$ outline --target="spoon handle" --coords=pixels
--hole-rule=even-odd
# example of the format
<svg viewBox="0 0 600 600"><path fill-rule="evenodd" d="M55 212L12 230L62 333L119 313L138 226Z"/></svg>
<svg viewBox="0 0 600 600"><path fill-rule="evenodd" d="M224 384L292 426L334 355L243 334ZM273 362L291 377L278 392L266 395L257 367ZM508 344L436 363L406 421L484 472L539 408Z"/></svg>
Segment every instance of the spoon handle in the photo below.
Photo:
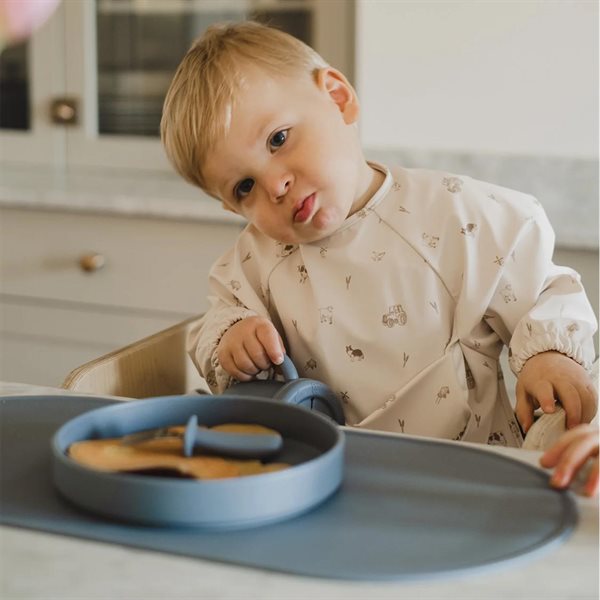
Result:
<svg viewBox="0 0 600 600"><path fill-rule="evenodd" d="M273 455L281 450L283 442L282 437L278 433L268 434L244 434L215 431L205 428L199 428L196 414L188 419L183 439L183 452L186 457L192 456L196 447L210 452L214 454L239 458L265 458Z"/></svg>
<svg viewBox="0 0 600 600"><path fill-rule="evenodd" d="M287 354L284 353L283 362L278 366L281 372L284 377L285 381L289 381L294 380L299 378L297 370L294 364Z"/></svg>

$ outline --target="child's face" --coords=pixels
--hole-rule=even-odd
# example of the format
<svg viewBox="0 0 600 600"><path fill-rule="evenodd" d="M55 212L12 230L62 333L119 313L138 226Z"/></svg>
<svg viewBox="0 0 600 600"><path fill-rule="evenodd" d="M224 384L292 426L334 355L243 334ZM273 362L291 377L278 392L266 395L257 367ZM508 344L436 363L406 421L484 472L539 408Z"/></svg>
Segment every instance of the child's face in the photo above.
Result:
<svg viewBox="0 0 600 600"><path fill-rule="evenodd" d="M209 191L222 200L226 208L242 215L270 238L286 243L304 243L318 240L332 234L348 216L360 208L369 199L364 196L373 175L362 155L354 122L358 115L358 107L353 90L342 75L332 69L322 69L314 81L308 77L275 77L256 69L250 69L242 90L236 98L229 130L209 155L203 170Z"/></svg>

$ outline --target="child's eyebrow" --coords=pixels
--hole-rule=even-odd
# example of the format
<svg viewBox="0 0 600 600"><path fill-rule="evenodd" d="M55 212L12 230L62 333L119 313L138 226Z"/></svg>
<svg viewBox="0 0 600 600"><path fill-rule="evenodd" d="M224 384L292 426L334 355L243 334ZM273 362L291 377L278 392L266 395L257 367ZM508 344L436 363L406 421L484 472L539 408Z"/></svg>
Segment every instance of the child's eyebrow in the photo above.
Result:
<svg viewBox="0 0 600 600"><path fill-rule="evenodd" d="M217 182L215 186L211 186L211 191L215 194L220 198L228 197L232 195L233 186L231 182L235 179L233 177L222 178L221 182Z"/></svg>
<svg viewBox="0 0 600 600"><path fill-rule="evenodd" d="M234 175L229 173L221 177L217 176L210 177L210 174L207 178L205 175L206 186L205 190L211 195L221 198L229 191L230 183L228 183L234 179Z"/></svg>
<svg viewBox="0 0 600 600"><path fill-rule="evenodd" d="M208 187L212 193L216 194L220 197L228 196L232 195L232 191L240 176L240 169L235 162L228 167L228 166L221 163L223 170L221 173L213 173L211 178L211 174L207 173L208 177L207 178Z"/></svg>
<svg viewBox="0 0 600 600"><path fill-rule="evenodd" d="M251 139L259 142L278 127L277 123L283 123L286 118L280 110L277 115L270 111L264 115L259 115L256 119L258 123L257 127L251 130L253 136Z"/></svg>
<svg viewBox="0 0 600 600"><path fill-rule="evenodd" d="M268 118L262 120L259 124L254 130L253 138L252 139L257 141L254 143L262 144L262 140L271 132L272 128L273 119L270 115Z"/></svg>

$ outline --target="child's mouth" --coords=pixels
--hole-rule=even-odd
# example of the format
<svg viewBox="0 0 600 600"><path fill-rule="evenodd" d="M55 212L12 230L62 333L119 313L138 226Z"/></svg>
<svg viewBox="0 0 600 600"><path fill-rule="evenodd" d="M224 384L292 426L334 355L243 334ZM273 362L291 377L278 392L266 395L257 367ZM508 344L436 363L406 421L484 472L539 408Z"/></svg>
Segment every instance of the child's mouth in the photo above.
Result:
<svg viewBox="0 0 600 600"><path fill-rule="evenodd" d="M307 221L312 213L315 201L315 193L314 193L305 198L300 206L294 214L294 222L301 223Z"/></svg>

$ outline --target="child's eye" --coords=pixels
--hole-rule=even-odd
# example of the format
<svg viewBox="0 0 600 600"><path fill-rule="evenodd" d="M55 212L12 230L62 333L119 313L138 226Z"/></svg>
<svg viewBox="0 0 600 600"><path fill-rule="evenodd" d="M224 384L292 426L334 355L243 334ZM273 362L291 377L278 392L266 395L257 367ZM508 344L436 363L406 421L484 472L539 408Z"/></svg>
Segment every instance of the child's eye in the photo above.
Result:
<svg viewBox="0 0 600 600"><path fill-rule="evenodd" d="M285 142L288 136L288 129L275 132L269 141L270 148L278 148L282 146Z"/></svg>
<svg viewBox="0 0 600 600"><path fill-rule="evenodd" d="M252 189L254 184L254 180L250 178L246 178L237 185L234 190L234 195L237 199L241 199L245 197L250 193Z"/></svg>

